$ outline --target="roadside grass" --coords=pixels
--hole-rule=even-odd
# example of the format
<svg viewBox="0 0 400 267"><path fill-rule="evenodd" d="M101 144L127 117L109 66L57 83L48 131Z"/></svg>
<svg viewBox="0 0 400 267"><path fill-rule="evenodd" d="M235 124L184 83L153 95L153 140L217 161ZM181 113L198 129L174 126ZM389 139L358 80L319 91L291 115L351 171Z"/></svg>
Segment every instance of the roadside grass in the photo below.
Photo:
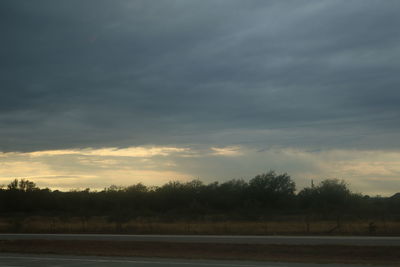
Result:
<svg viewBox="0 0 400 267"><path fill-rule="evenodd" d="M302 220L272 221L188 221L164 222L146 219L140 219L123 222L112 222L103 217L94 217L84 218L74 217L70 218L58 217L47 217L31 216L33 217L11 218L0 218L0 232L7 233L15 232L28 233L115 233L138 234L178 234L239 235L324 235L328 234L333 235L385 235L400 236L400 221L372 221L361 220L343 221L338 225L336 221L308 221ZM371 229L371 221L373 225Z"/></svg>
<svg viewBox="0 0 400 267"><path fill-rule="evenodd" d="M305 246L283 245L241 244L188 243L146 242L118 241L53 240L0 240L0 252L15 253L67 254L74 255L122 256L143 257L181 258L192 259L221 259L244 260L274 261L287 262L339 263L368 264L377 264L381 265L386 264L395 266L399 266L400 262L400 247L396 246L379 247L367 246L356 246L316 245Z"/></svg>

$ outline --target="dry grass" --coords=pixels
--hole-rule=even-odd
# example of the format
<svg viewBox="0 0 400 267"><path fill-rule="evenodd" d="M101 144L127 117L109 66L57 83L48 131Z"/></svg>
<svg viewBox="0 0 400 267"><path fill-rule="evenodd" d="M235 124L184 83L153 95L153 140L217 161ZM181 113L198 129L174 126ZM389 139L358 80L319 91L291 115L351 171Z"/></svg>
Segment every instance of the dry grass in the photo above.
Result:
<svg viewBox="0 0 400 267"><path fill-rule="evenodd" d="M339 235L366 235L370 234L383 235L400 235L400 221L374 221L377 230L372 234L369 230L369 225L370 221L349 221L341 223L341 227L330 233L330 230L334 229L336 225L336 221L318 221L310 222L309 226L307 231L307 225L303 220L291 221L272 221L250 222L227 221L223 222L158 222L147 220L133 220L123 224L118 224L108 221L102 217L93 217L86 220L79 218L72 218L66 219L50 217L31 217L21 220L5 218L0 220L0 232L21 232L44 233L112 233L147 234L221 234L244 235L302 235L306 234L315 235L327 234L327 233Z"/></svg>
<svg viewBox="0 0 400 267"><path fill-rule="evenodd" d="M6 241L0 241L0 252L37 253L71 254L78 255L124 256L157 257L204 259L230 259L251 260L274 261L297 262L338 263L353 263L386 264L395 265L400 263L400 247L372 247L350 246L303 246L281 245L239 244L211 244L148 242L114 241L65 241L43 240L22 240Z"/></svg>

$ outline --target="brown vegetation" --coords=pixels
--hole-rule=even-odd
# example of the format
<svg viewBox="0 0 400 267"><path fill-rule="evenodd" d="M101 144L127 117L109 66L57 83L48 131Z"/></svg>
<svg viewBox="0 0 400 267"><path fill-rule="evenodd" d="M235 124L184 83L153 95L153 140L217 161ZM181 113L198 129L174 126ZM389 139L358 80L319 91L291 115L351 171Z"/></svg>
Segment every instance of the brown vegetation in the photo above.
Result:
<svg viewBox="0 0 400 267"><path fill-rule="evenodd" d="M0 219L0 232L7 233L15 232L26 233L113 233L136 234L213 234L222 235L226 234L233 235L325 235L387 235L396 236L400 235L400 221L385 221L381 220L373 222L374 232L371 234L371 221L354 220L341 222L340 227L337 227L337 221L315 221L298 218L281 218L281 220L267 221L220 221L216 222L208 221L184 221L166 222L143 219L130 220L122 224L111 222L104 217L93 217L83 220L78 217L69 218L57 217L36 217L12 218L4 218Z"/></svg>

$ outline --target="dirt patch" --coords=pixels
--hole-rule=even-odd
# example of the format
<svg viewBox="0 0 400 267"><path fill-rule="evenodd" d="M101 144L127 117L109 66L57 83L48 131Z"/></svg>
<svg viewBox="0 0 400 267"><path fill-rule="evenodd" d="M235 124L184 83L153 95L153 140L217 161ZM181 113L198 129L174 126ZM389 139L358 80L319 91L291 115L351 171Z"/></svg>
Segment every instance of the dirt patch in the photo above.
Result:
<svg viewBox="0 0 400 267"><path fill-rule="evenodd" d="M352 263L385 264L400 266L400 247L344 246L328 245L320 246L269 245L255 244L212 244L150 242L115 241L55 240L0 240L0 252L37 253L69 254L78 255L121 256L150 257L182 258L199 259L228 259L273 261L296 262L335 263Z"/></svg>

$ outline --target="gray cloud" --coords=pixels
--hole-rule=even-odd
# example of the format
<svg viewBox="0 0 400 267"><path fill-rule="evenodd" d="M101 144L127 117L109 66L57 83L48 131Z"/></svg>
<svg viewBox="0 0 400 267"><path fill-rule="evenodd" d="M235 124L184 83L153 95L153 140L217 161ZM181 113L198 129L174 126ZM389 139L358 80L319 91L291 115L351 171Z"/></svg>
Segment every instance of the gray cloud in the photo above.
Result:
<svg viewBox="0 0 400 267"><path fill-rule="evenodd" d="M0 47L1 94L0 103L0 151L27 151L59 148L179 144L250 144L261 147L278 146L303 147L312 149L340 147L366 149L399 149L395 138L400 132L399 85L400 53L398 29L400 22L397 12L400 6L398 1L221 1L85 1L1 1L0 16L0 29L4 33Z"/></svg>

